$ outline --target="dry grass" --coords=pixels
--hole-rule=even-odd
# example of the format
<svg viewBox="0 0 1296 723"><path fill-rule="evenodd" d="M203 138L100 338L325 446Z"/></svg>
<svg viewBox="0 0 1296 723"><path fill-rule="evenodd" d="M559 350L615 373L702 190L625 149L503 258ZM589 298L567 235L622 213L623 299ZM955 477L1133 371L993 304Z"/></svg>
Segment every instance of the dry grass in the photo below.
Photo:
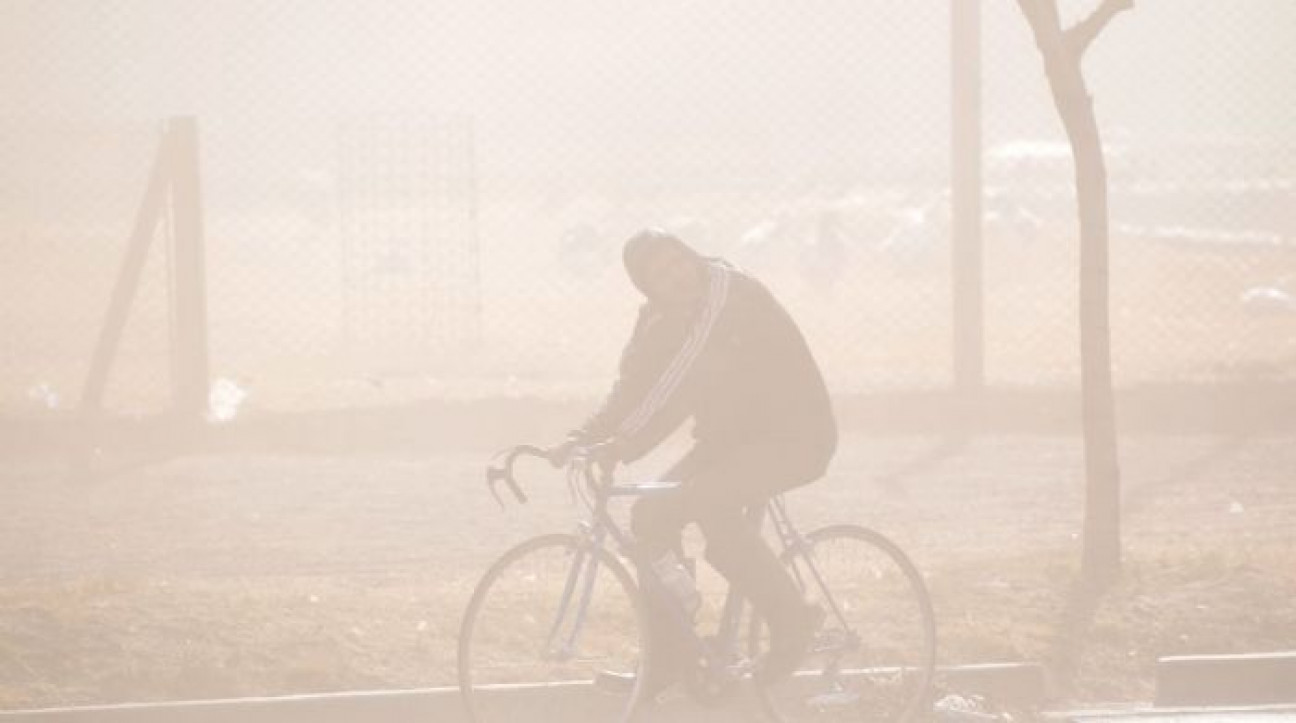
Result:
<svg viewBox="0 0 1296 723"><path fill-rule="evenodd" d="M534 532L568 528L567 493L536 469L534 505L501 513L481 488L479 469L487 453L469 450L456 455L190 456L79 488L62 482L56 466L38 462L12 464L0 474L0 497L8 518L0 533L0 706L4 708L451 684L457 621L476 577L505 546ZM1296 449L1289 438L1136 438L1124 440L1126 572L1119 585L1097 599L1073 596L1081 502L1079 441L1071 438L1019 437L872 439L849 435L828 480L795 495L793 512L808 525L843 519L872 525L900 541L926 573L937 604L943 663L1044 660L1054 673L1054 701L1059 705L1141 700L1151 697L1152 663L1158 655L1296 648L1296 490L1292 486Z"/></svg>

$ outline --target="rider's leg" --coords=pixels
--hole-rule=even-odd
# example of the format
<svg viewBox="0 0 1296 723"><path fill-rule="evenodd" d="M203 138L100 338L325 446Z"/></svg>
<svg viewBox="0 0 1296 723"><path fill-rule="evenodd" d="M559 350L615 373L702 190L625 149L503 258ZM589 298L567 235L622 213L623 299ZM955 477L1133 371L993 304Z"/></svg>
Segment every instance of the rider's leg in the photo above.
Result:
<svg viewBox="0 0 1296 723"><path fill-rule="evenodd" d="M727 454L722 462L710 466L697 476L687 488L687 505L694 513L707 541L707 559L730 583L760 611L769 625L771 638L770 650L757 672L758 682L771 682L793 671L811 640L818 617L815 610L808 606L791 575L744 512L744 508L761 504L770 496L817 477L821 470L796 449L771 449L744 449L745 454Z"/></svg>
<svg viewBox="0 0 1296 723"><path fill-rule="evenodd" d="M811 638L816 617L788 571L748 519L738 509L730 513L705 514L698 522L707 540L707 561L764 616L770 631L770 650L758 669L760 679L775 679L791 672L803 654Z"/></svg>
<svg viewBox="0 0 1296 723"><path fill-rule="evenodd" d="M668 598L665 591L656 586L644 584L640 575L647 617L645 632L649 639L653 658L647 665L648 674L644 682L645 695L650 699L680 678L692 650L692 642L678 621L678 602ZM667 554L679 554L683 527L688 523L688 512L684 496L679 489L638 499L632 509L631 525L639 564L648 564Z"/></svg>

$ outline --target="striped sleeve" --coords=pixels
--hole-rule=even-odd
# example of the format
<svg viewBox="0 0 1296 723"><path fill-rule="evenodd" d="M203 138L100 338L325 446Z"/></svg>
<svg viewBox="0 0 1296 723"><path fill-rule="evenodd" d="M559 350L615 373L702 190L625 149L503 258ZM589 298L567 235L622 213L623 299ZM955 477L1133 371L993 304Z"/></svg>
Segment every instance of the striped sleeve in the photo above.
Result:
<svg viewBox="0 0 1296 723"><path fill-rule="evenodd" d="M721 264L710 264L708 268L708 287L703 309L695 320L684 342L648 392L631 412L625 416L615 432L616 441L619 447L632 448L639 446L637 438L652 426L674 402L682 384L711 339L718 319L728 299L730 280L730 272Z"/></svg>

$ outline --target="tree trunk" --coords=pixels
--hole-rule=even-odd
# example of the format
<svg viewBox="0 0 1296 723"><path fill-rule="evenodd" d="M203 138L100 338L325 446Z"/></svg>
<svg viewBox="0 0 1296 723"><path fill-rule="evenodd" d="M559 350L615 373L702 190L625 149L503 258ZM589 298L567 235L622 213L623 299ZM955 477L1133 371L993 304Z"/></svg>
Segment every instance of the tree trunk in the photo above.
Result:
<svg viewBox="0 0 1296 723"><path fill-rule="evenodd" d="M1082 413L1085 445L1085 468L1087 482L1082 565L1085 578L1098 585L1109 582L1120 574L1120 481L1111 361L1109 301L1109 245L1107 181L1103 147L1091 100L1080 68L1079 57L1059 52L1046 62L1054 98L1074 155L1080 235L1079 296Z"/></svg>

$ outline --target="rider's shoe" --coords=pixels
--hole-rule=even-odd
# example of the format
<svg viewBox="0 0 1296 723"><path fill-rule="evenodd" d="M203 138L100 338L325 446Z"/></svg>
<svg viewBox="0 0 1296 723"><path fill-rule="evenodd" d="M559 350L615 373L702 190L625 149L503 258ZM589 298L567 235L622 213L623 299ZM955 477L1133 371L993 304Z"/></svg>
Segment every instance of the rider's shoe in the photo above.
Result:
<svg viewBox="0 0 1296 723"><path fill-rule="evenodd" d="M786 634L780 637L772 637L770 651L757 662L752 681L763 687L777 683L794 673L809 650L814 639L826 616L826 612L818 605L805 605L798 621Z"/></svg>

